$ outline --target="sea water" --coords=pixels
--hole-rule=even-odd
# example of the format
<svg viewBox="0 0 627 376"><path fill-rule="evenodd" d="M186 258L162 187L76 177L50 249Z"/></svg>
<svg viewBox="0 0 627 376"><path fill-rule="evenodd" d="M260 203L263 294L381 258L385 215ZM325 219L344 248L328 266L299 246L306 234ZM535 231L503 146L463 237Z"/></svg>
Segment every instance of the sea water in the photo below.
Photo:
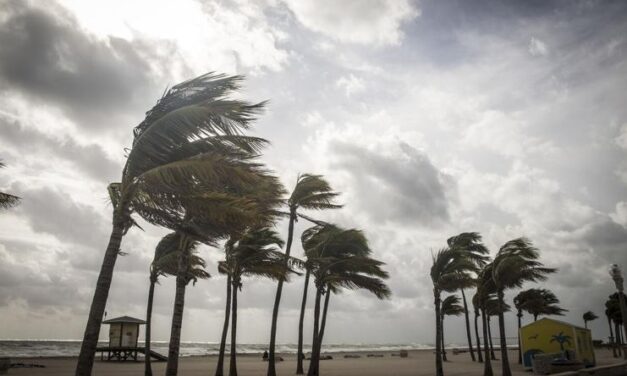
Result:
<svg viewBox="0 0 627 376"><path fill-rule="evenodd" d="M15 358L24 357L77 357L80 351L81 341L77 340L0 340L0 356L6 356ZM324 353L339 352L366 352L389 351L432 349L434 346L412 343L404 344L324 344ZM219 343L211 342L182 342L180 348L180 356L198 356L219 354ZM268 344L238 344L238 354L261 354L268 348ZM168 343L164 341L153 341L150 349L167 356L168 350ZM295 354L297 350L297 344L278 344L276 349L277 353L290 354ZM310 345L304 345L304 352L310 352ZM98 346L106 347L108 342L100 342ZM142 347L144 343L140 341L138 345ZM451 343L450 347L459 347ZM227 343L227 354L230 349Z"/></svg>

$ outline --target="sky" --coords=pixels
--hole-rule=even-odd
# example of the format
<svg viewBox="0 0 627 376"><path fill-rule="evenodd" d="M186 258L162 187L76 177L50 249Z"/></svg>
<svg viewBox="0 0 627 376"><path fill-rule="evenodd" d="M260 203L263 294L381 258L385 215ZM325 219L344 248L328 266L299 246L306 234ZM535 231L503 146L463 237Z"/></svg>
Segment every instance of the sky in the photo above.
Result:
<svg viewBox="0 0 627 376"><path fill-rule="evenodd" d="M199 1L121 0L97 1L63 0L43 2L0 0L0 158L8 166L0 171L0 190L22 196L22 204L0 214L0 339L80 339L111 228L111 206L107 200L106 184L120 180L125 151L132 143L132 131L168 86L210 71L247 76L239 96L253 102L270 100L251 133L271 141L262 158L291 191L298 173L322 173L341 195L342 210L306 214L365 232L376 257L385 262L393 297L382 302L364 292L346 292L332 297L325 341L332 343L434 343L433 293L429 272L433 253L445 246L447 237L466 231L479 231L493 255L505 241L526 235L540 251L542 263L560 270L544 283L524 285L552 289L568 312L563 319L581 325L583 312L591 310L603 317L604 302L615 289L606 269L614 262L627 269L627 3L620 1L553 1L267 0ZM156 244L169 231L143 223L144 231L132 229L122 242L123 257L118 258L107 307L108 317L127 315L145 318L149 268ZM213 277L187 289L182 341L218 341L224 313L225 279L216 272L224 251L205 247L200 250ZM246 278L239 300L238 342L267 343L275 285L263 279ZM277 337L280 343L295 343L303 279L295 277L284 289ZM156 288L153 339L168 341L174 291L174 278L164 278ZM447 319L447 341L464 343L463 318ZM591 323L594 338L607 338L607 321L603 318ZM297 223L293 255L302 256L299 238L308 223ZM507 336L515 336L515 315L507 315ZM306 339L310 338L312 309L307 310ZM275 228L285 237L288 224L281 222Z"/></svg>

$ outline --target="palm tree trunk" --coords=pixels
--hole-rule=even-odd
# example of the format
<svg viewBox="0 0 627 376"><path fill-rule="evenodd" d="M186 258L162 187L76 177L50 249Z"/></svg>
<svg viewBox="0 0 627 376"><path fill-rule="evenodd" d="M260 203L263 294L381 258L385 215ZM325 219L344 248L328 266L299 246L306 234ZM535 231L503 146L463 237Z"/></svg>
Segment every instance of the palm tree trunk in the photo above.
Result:
<svg viewBox="0 0 627 376"><path fill-rule="evenodd" d="M538 317L538 314L534 314L533 317L534 315L534 322L537 321Z"/></svg>
<svg viewBox="0 0 627 376"><path fill-rule="evenodd" d="M89 315L84 334L75 374L77 376L91 376L99 335L102 319L107 301L116 261L124 232L124 225L122 220L114 213L112 233L106 250L92 301Z"/></svg>
<svg viewBox="0 0 627 376"><path fill-rule="evenodd" d="M608 321L610 337L610 346L612 347L613 357L615 358L617 357L615 343L615 339L612 327L612 324L610 316L608 315L607 317Z"/></svg>
<svg viewBox="0 0 627 376"><path fill-rule="evenodd" d="M304 318L306 306L308 290L308 286L310 275L310 270L306 269L305 280L303 295L299 320L298 335L297 361L297 367L296 374L304 374L303 363L304 354L303 353L303 334Z"/></svg>
<svg viewBox="0 0 627 376"><path fill-rule="evenodd" d="M484 342L484 356L485 360L484 365L484 376L493 376L493 372L491 363L489 339L489 332L488 334L489 325L486 312L483 308L481 314L482 318L482 322Z"/></svg>
<svg viewBox="0 0 627 376"><path fill-rule="evenodd" d="M276 376L275 359L276 336L278 316L283 284L284 282L281 278L278 282L274 305L273 308L271 328L269 350L268 367L267 376ZM294 227L294 223L296 219L296 213L295 209L290 209L290 216L288 228L288 238L287 238L285 255L289 257L293 239Z"/></svg>
<svg viewBox="0 0 627 376"><path fill-rule="evenodd" d="M622 345L622 340L620 331L620 327L618 323L616 321L615 324L615 329L614 333L615 333L617 353L619 357L622 355L622 350L623 352Z"/></svg>
<svg viewBox="0 0 627 376"><path fill-rule="evenodd" d="M173 314L172 318L171 331L167 364L166 369L166 376L176 376L178 371L178 362L180 347L180 338L182 326L185 298L185 293L187 282L187 275L188 255L186 249L187 236L183 235L181 238L179 248L179 257L176 284L176 288Z"/></svg>
<svg viewBox="0 0 627 376"><path fill-rule="evenodd" d="M232 311L231 334L230 359L230 363L229 376L237 376L236 353L236 342L237 320L237 298L239 283L236 279L233 280L232 297Z"/></svg>
<svg viewBox="0 0 627 376"><path fill-rule="evenodd" d="M440 292L438 289L434 289L434 300L436 319L436 367L436 376L443 376L442 351L442 347L441 349L442 342L441 338L442 334L441 327L441 312L440 305L441 303Z"/></svg>
<svg viewBox="0 0 627 376"><path fill-rule="evenodd" d="M227 277L226 303L225 312L225 316L219 351L219 355L217 365L215 376L223 376L225 349L229 324L231 304L231 296L232 294L231 289L232 283L230 274L228 274Z"/></svg>
<svg viewBox="0 0 627 376"><path fill-rule="evenodd" d="M145 348L145 376L152 376L151 361L150 350L151 352L151 321L153 301L155 285L157 277L151 273L147 307L146 321Z"/></svg>
<svg viewBox="0 0 627 376"><path fill-rule="evenodd" d="M478 361L483 363L483 359L481 345L478 327L478 320L479 312L475 309L474 320L475 335L476 337L477 349Z"/></svg>
<svg viewBox="0 0 627 376"><path fill-rule="evenodd" d="M441 324L441 333L442 351L442 360L444 361L448 361L446 353L444 337L444 315L442 315Z"/></svg>
<svg viewBox="0 0 627 376"><path fill-rule="evenodd" d="M587 322L589 321L585 320L584 321L584 326L586 330L587 328Z"/></svg>
<svg viewBox="0 0 627 376"><path fill-rule="evenodd" d="M492 339L491 328L491 322L489 314L487 317L487 327L489 344L490 350L490 354L491 360L496 360L493 343Z"/></svg>
<svg viewBox="0 0 627 376"><path fill-rule="evenodd" d="M522 364L522 351L521 346L520 331L522 324L522 311L518 310L517 316L518 320L518 331L517 335L518 339L518 364Z"/></svg>
<svg viewBox="0 0 627 376"><path fill-rule="evenodd" d="M469 352L471 356L472 361L476 361L474 350L472 342L472 338L471 333L469 316L467 302L464 291L464 289L461 289L461 293L463 302L464 311L466 327L466 331L468 343Z"/></svg>
<svg viewBox="0 0 627 376"><path fill-rule="evenodd" d="M320 313L320 306L321 292L320 288L317 288L314 308L314 323L312 343L312 352L308 372L308 376L316 376L318 371L315 367L316 360L316 353L315 349L317 348L319 331Z"/></svg>
<svg viewBox="0 0 627 376"><path fill-rule="evenodd" d="M505 330L504 315L504 294L502 290L499 290L497 295L498 297L499 311L498 315L499 321L499 329L500 341L502 369L502 376L510 376L512 375L508 358L508 354L506 338Z"/></svg>
<svg viewBox="0 0 627 376"><path fill-rule="evenodd" d="M323 340L326 325L327 315L329 303L331 292L327 288L323 309L321 322L319 332L317 343L317 351L316 349L317 357L317 361L316 368L319 374L319 362L321 354L321 348Z"/></svg>

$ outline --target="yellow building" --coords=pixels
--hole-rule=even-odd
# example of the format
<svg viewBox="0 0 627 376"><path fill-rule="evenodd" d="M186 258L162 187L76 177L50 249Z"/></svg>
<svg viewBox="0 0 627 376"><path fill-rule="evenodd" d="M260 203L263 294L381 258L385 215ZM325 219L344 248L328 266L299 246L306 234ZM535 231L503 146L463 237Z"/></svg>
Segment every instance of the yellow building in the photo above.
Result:
<svg viewBox="0 0 627 376"><path fill-rule="evenodd" d="M588 367L595 365L595 357L592 342L591 331L587 329L564 322L547 318L544 318L522 327L520 331L521 346L523 357L523 365L528 368L532 367L532 359L535 354L542 353L550 354L563 352L567 350L573 351L575 355L575 360L581 361Z"/></svg>

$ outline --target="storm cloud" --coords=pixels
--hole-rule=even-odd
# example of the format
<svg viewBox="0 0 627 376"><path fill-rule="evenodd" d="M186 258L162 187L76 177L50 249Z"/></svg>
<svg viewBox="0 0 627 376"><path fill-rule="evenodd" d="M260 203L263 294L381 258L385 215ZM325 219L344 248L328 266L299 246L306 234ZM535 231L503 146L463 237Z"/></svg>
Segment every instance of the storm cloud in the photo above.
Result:
<svg viewBox="0 0 627 376"><path fill-rule="evenodd" d="M111 224L106 185L118 179L133 129L167 86L210 70L247 75L243 98L271 101L252 132L273 142L262 158L290 190L298 172L322 173L341 194L342 209L306 214L365 232L376 257L386 262L393 299L381 302L362 292L350 292L333 297L328 325L329 342L432 343L431 253L444 246L447 237L465 231L479 231L493 254L506 240L527 235L540 250L543 263L559 269L543 286L554 290L568 312L563 319L577 323L587 309L602 314L600 306L613 289L606 268L611 262L627 266L627 109L623 102L627 78L627 4L620 1L397 1L387 0L327 2L323 8L310 1L270 1L204 2L180 0L174 8L150 1L93 3L58 0L45 3L0 1L0 144L7 167L0 170L0 190L22 195L22 206L0 213L0 313L8 324L0 328L0 337L80 338ZM107 307L109 314L144 316L149 265L157 242L168 230L141 223L145 232L133 227L121 245L127 256L119 257ZM224 306L224 278L215 272L224 251L202 246L212 278L189 288L183 340L217 341ZM246 279L241 297L242 342L266 342L275 284L264 279ZM294 343L303 280L297 277L284 288L278 342ZM163 277L155 295L155 338L167 341L174 281ZM463 320L450 319L450 341L463 341ZM595 338L606 337L606 326L599 320L590 324ZM300 257L299 234L310 224L297 223L293 254ZM288 225L281 221L276 227L285 238ZM508 333L515 327L514 316L507 315Z"/></svg>

